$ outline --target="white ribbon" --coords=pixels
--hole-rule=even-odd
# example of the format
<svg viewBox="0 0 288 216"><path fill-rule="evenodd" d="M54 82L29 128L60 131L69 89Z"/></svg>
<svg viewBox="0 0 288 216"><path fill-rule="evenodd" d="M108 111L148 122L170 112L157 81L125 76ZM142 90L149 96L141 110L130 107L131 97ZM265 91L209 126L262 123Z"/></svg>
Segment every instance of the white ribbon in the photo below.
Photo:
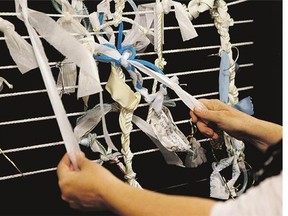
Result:
<svg viewBox="0 0 288 216"><path fill-rule="evenodd" d="M164 106L162 106L162 110L159 112L152 112L150 120L152 122L150 123L152 127L154 132L158 138L159 140L168 150L176 152L186 152L190 150L190 146L188 141L186 137L184 135L177 127L173 120L172 116L168 108Z"/></svg>
<svg viewBox="0 0 288 216"><path fill-rule="evenodd" d="M102 90L99 77L98 70L97 66L90 52L70 34L62 28L51 18L45 14L40 12L35 11L27 8L27 21L29 21L30 25L34 27L40 35L52 45L60 52L67 57L69 61L74 62L80 67L79 82L78 80L79 85L77 95L78 99L79 98L98 93Z"/></svg>
<svg viewBox="0 0 288 216"><path fill-rule="evenodd" d="M237 166L237 162L238 156L236 155L231 157L230 157L220 160L220 161L216 166L216 162L212 163L213 171L211 174L210 179L210 197L221 199L227 199L232 196L232 197L236 197L236 192L234 187L233 187L236 181L240 175L240 170L238 164ZM232 165L232 177L227 183L220 174L220 170L221 171L226 168L231 165Z"/></svg>
<svg viewBox="0 0 288 216"><path fill-rule="evenodd" d="M17 65L20 72L23 74L29 71L38 67L38 65L31 45L16 32L15 29L14 25L8 21L3 19L0 16L0 31L2 31L4 35L5 40L11 56Z"/></svg>
<svg viewBox="0 0 288 216"><path fill-rule="evenodd" d="M173 90L181 99L188 108L192 110L196 107L199 107L203 109L207 109L203 104L191 95L185 91L177 84L172 80L163 74L158 73L145 66L138 62L133 60L126 59L126 61L121 61L124 67L127 67L126 63L128 63L134 66L139 70L145 74L156 79L159 82L165 85ZM115 49L99 44L95 43L95 53L100 53L115 59L123 59L120 53Z"/></svg>
<svg viewBox="0 0 288 216"><path fill-rule="evenodd" d="M207 109L204 104L203 104L191 95L181 88L181 87L166 76L163 74L158 73L146 67L138 62L132 60L128 60L129 63L134 66L142 72L149 76L154 78L159 82L165 85L173 90L181 99L188 108L192 110L196 107L199 107L203 109Z"/></svg>
<svg viewBox="0 0 288 216"><path fill-rule="evenodd" d="M203 11L211 10L209 9L213 8L214 2L216 0L191 0L188 5L188 10L192 17L191 16L191 20L192 18L196 19L199 15L199 14L205 12Z"/></svg>
<svg viewBox="0 0 288 216"><path fill-rule="evenodd" d="M161 2L155 3L143 4L139 6L140 11L141 10L151 10L155 9L156 13L160 13L165 12L163 13L167 14L171 11L171 7L174 6L175 10L175 16L179 26L183 41L186 41L194 38L198 36L198 35L193 25L190 20L187 12L184 8L181 3L175 1L169 0L162 0ZM156 22L157 17L153 14L145 14L145 20L147 24L147 28L149 28L153 27L152 25L153 20L154 22L154 32L157 32L157 23L156 25L157 21Z"/></svg>
<svg viewBox="0 0 288 216"><path fill-rule="evenodd" d="M72 163L75 168L77 168L76 158L75 157L75 153L80 150L76 137L75 137L70 123L68 119L61 100L58 94L55 82L52 73L48 64L48 61L46 56L40 39L36 32L32 27L29 22L29 17L27 5L27 0L15 0L16 10L17 13L21 14L21 16L18 16L25 24L32 43L35 56L39 66L44 83L47 89L48 95L53 109L56 117L57 122L59 126L61 134L63 138L65 146Z"/></svg>
<svg viewBox="0 0 288 216"><path fill-rule="evenodd" d="M162 144L158 139L158 138L153 130L151 125L150 124L139 117L135 115L134 114L132 120L134 124L146 134L155 144L158 148L162 154L167 164L180 166L183 167L184 167L183 163L179 157L175 152L170 151L165 147Z"/></svg>
<svg viewBox="0 0 288 216"><path fill-rule="evenodd" d="M99 29L101 25L99 21L99 13L101 12L94 12L90 14L89 17L90 22L94 31L97 32L96 36L98 40L101 43L105 43L101 40L103 39L102 33L98 33ZM109 39L109 43L114 44L115 44L115 36L113 30L114 29L110 26L108 26L103 29L103 30L106 34L106 35Z"/></svg>
<svg viewBox="0 0 288 216"><path fill-rule="evenodd" d="M75 63L69 62L69 60L68 59L64 59L60 64L55 66L59 68L59 72L57 82L57 87L62 89L60 91L59 93L61 97L62 95L63 94L75 93L75 88L71 88L71 87L76 85L77 79L77 68ZM65 88L70 87L67 89Z"/></svg>

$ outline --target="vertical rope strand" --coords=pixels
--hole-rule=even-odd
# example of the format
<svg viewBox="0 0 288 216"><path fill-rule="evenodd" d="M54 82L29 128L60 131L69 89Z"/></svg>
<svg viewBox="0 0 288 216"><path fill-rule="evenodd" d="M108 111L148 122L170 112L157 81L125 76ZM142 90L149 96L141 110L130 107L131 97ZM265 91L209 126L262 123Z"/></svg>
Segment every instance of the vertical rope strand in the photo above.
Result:
<svg viewBox="0 0 288 216"><path fill-rule="evenodd" d="M164 31L164 14L163 10L160 12L156 10L154 13L157 13L157 25L156 29L157 31L156 35L157 39L156 50L158 58L155 60L155 64L159 69L163 71L166 64L166 63L163 57L163 49ZM158 83L156 79L155 78L153 83L152 90L152 94L156 93L157 89L157 85ZM151 117L152 113L152 107L150 104L147 117L147 122L150 122ZM156 0L156 5L160 5L161 4L161 0ZM158 6L154 7L157 8L157 7ZM155 33L154 36L155 38Z"/></svg>

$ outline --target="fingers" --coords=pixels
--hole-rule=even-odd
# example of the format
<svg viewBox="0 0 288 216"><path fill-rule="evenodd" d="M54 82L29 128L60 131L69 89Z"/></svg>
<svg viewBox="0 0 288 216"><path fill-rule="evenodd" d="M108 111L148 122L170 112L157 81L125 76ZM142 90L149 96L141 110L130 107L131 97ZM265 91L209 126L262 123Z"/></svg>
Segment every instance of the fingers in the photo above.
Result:
<svg viewBox="0 0 288 216"><path fill-rule="evenodd" d="M207 124L201 121L199 121L196 123L199 130L202 134L209 138L216 139L218 139L219 136L218 135L211 127L207 126Z"/></svg>
<svg viewBox="0 0 288 216"><path fill-rule="evenodd" d="M190 116L192 120L193 123L196 123L198 120L197 116L196 116L192 110L190 110Z"/></svg>
<svg viewBox="0 0 288 216"><path fill-rule="evenodd" d="M197 117L207 121L209 122L213 122L217 123L219 120L219 115L220 113L218 111L203 109L196 107L193 112L194 112L194 113Z"/></svg>
<svg viewBox="0 0 288 216"><path fill-rule="evenodd" d="M71 162L67 153L62 157L62 158L59 163L57 167L57 172L58 178L60 178L67 172L71 170Z"/></svg>
<svg viewBox="0 0 288 216"><path fill-rule="evenodd" d="M66 153L62 158L59 163L57 167L57 172L58 178L60 178L68 172L75 171L73 167L73 165L69 157L68 153ZM75 154L77 166L80 168L82 167L85 161L86 160L87 160L83 152L76 152Z"/></svg>
<svg viewBox="0 0 288 216"><path fill-rule="evenodd" d="M80 151L81 152L76 152L75 155L78 168L81 170L81 167L82 169L84 165L85 167L85 163L88 161L89 161L85 156L85 154L84 153Z"/></svg>

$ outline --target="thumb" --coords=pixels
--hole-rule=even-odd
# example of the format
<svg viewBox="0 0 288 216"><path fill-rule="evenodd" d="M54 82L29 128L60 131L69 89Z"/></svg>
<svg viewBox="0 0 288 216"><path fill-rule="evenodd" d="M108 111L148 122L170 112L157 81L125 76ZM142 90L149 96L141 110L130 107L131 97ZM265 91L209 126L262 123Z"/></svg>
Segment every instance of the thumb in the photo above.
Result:
<svg viewBox="0 0 288 216"><path fill-rule="evenodd" d="M195 107L194 111L195 115L196 115L200 118L207 121L211 122L215 122L215 123L219 120L219 116L217 111L210 110L206 109L198 108L200 107Z"/></svg>

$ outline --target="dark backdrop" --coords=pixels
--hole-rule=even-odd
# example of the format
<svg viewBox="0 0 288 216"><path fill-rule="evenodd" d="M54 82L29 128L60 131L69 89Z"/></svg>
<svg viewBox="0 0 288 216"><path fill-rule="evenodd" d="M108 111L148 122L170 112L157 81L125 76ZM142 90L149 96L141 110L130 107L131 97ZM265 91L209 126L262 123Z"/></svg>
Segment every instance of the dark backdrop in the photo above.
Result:
<svg viewBox="0 0 288 216"><path fill-rule="evenodd" d="M231 27L230 33L232 42L237 42L247 38L255 43L251 48L240 48L239 63L253 62L254 66L250 69L242 69L236 78L238 86L247 85L253 85L254 89L241 93L241 98L249 94L253 99L255 111L254 116L277 123L282 124L282 1L278 0L270 1L260 1L252 0L239 5L229 7L229 12L232 18L246 19L254 19L253 24L241 27L238 29ZM0 215L84 215L83 213L70 209L68 205L61 200L59 189L57 185L57 177L55 171L31 176L0 181L1 201ZM165 193L176 194L195 195L203 197L209 197L209 174L211 173L210 162L192 171L166 165L158 152L134 157L134 166L139 180L143 187ZM26 135L25 129L32 131L35 135L35 143L41 143L43 136L43 143L55 136L61 138L55 122L50 122L46 127L41 123L34 125L18 125L7 128L0 127L1 148L10 149L9 143L11 139L17 144L25 143ZM50 108L49 99L31 98L22 99L21 106L12 99L1 99L1 121L17 118L18 115L22 117L26 115L23 110L30 110L38 117L38 112L47 115L53 114ZM47 163L55 167L65 151L62 145L61 149L39 150L24 157L19 154L12 155L14 161L25 169L25 164L31 170L38 168L47 167ZM42 85L40 72L36 70L26 75L20 77L19 72L5 72L5 78L7 76L31 86L35 89ZM218 85L215 83L209 83L204 75L196 75L191 80L193 84L187 86L187 91L196 94L200 92L208 92ZM183 56L175 54L164 56L168 63L166 70L172 72L187 68L190 58L187 54ZM256 169L260 162L262 156L254 147L246 146L246 160ZM52 3L45 1L31 1L31 7L37 8L41 11L49 11ZM219 43L219 38L199 35L199 39L191 42L191 46L196 46L209 40L216 40L215 44ZM0 11L14 11L14 1L4 1L0 0ZM7 47L1 47L1 65L13 64L12 60L7 57ZM166 36L165 48L182 46L173 42L180 35ZM182 105L177 105L177 109L171 109L176 117L180 112L188 117L188 110ZM5 160L1 158L0 169L12 166ZM80 106L77 101L73 107L66 107L68 111L73 111L74 107ZM106 165L117 175L117 171L112 165ZM196 62L202 68L206 60ZM26 35L24 27L16 29ZM204 19L210 19L209 14L203 14ZM60 56L56 55L50 59L56 59ZM177 64L184 59L185 64ZM21 24L15 17L14 22ZM64 98L69 104L69 97ZM183 126L183 130L187 130L187 126ZM38 156L45 153L46 157ZM185 46L190 46L186 42Z"/></svg>

